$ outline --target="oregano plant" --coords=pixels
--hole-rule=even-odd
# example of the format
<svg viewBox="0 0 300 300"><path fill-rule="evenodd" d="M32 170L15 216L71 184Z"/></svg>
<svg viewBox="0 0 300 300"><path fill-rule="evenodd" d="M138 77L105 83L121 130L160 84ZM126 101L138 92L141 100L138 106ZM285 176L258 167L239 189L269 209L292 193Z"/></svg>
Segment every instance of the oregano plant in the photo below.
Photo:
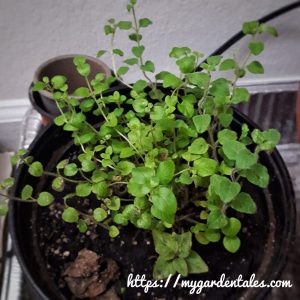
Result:
<svg viewBox="0 0 300 300"><path fill-rule="evenodd" d="M111 18L103 29L109 39L110 49L98 51L98 58L108 52L111 58L114 75L108 78L100 73L89 81L90 66L84 57L78 56L73 60L78 72L87 83L70 94L67 77L57 75L51 78L46 77L33 85L33 91L45 90L50 91L61 114L54 119L54 123L70 133L77 150L76 160L68 158L58 162L55 169L50 172L23 149L18 151L11 159L12 165L25 164L31 176L52 178L51 189L35 194L33 185L25 185L18 196L10 196L9 189L14 183L14 178L7 178L0 183L1 195L0 213L4 216L8 212L7 199L36 203L41 206L47 206L62 200L53 195L63 194L63 205L62 220L76 225L80 233L85 233L93 222L106 229L112 239L122 233L121 228L131 224L139 230L146 230L152 233L157 258L153 268L153 277L165 278L170 274L179 273L183 276L209 271L204 259L194 248L195 243L205 244L221 242L227 251L234 253L238 251L241 244L239 233L243 225L236 215L228 214L228 209L245 214L255 214L257 209L255 201L243 188L242 182L248 182L261 188L267 188L269 180L268 170L260 163L260 152L270 153L279 141L281 135L274 129L263 131L256 129L250 130L246 123L237 128L233 129L233 105L248 101L250 96L247 88L237 86L237 81L248 73L261 74L265 71L262 65L256 58L265 48L260 34L266 33L277 36L275 28L253 21L244 23L243 31L250 39L245 57L240 62L234 57L211 56L201 62L204 55L187 47L173 47L168 55L175 60L179 72L175 74L165 70L156 74L154 62L147 58L142 34L145 28L153 24L149 18L138 18L136 11L136 0L130 0L126 8L132 19L117 21ZM132 42L132 47L128 53L114 46L117 31L124 31ZM97 199L97 207L87 212L71 205L70 200L75 198L85 200ZM123 76L132 68L140 69L142 78L131 84L124 81ZM126 88L107 93L111 83L120 81ZM90 115L97 118L101 124L96 126L88 120ZM232 74L231 80L221 77L223 71ZM115 188L123 189L123 196L114 195ZM122 64L117 67L115 56L123 58ZM71 186L72 192L65 193L65 185ZM196 71L199 65L203 71Z"/></svg>

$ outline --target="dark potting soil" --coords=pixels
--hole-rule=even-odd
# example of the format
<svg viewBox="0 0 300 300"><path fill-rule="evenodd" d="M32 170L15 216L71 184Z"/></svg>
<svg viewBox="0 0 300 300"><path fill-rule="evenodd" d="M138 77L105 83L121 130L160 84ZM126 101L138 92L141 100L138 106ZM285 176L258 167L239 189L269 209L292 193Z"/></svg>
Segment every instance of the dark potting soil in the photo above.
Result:
<svg viewBox="0 0 300 300"><path fill-rule="evenodd" d="M61 217L62 211L62 193L56 194L56 203L47 208L36 207L35 217L36 221L34 230L38 238L38 251L37 255L47 270L47 276L57 284L66 299L75 299L68 288L63 274L66 269L76 258L80 250L85 249L93 251L105 259L112 259L117 263L120 273L119 279L113 285L120 298L129 300L140 299L227 299L236 299L243 294L251 293L250 289L246 290L234 288L207 288L202 290L201 294L189 294L189 289L180 287L181 280L186 279L195 281L218 280L223 272L228 280L236 279L240 274L245 279L249 279L252 274L256 272L256 279L264 279L258 277L264 273L264 268L272 258L270 254L274 241L273 234L274 218L267 207L270 197L266 192L244 182L243 191L250 193L258 205L258 214L252 215L237 214L242 224L242 229L239 235L241 242L241 247L237 253L233 254L227 252L224 248L221 241L207 245L200 245L195 239L193 243L193 249L198 252L208 265L210 271L206 274L192 275L187 278L181 278L177 287L173 286L176 276L172 277L166 288L150 288L146 294L143 288L127 287L127 277L132 273L134 279L136 275L146 275L146 279L151 280L154 263L157 257L150 232L136 229L134 226L120 227L120 235L114 239L109 237L107 230L93 223L85 234L79 233L76 224L69 224L64 222ZM83 211L87 211L99 205L98 200L92 199L74 198L70 203ZM50 186L51 182L50 178L41 183L39 189L52 191ZM64 192L69 193L74 187L67 186ZM236 216L236 213L228 209L228 216ZM195 196L196 190L190 190L190 196ZM58 162L63 158L55 157ZM165 282L158 282L158 284L165 284ZM188 223L183 226L192 226Z"/></svg>

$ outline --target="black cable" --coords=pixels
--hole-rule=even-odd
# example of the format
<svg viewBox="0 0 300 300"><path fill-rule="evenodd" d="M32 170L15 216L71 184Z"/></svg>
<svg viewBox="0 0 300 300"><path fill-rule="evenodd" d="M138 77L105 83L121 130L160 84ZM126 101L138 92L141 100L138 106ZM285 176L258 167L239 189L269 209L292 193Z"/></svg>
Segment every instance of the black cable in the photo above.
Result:
<svg viewBox="0 0 300 300"><path fill-rule="evenodd" d="M260 23L264 23L269 21L281 15L299 7L300 7L300 1L295 1L297 2L292 3L277 10L257 20ZM222 45L213 52L212 52L210 56L216 55L220 55L237 42L246 35L241 31L240 31L234 35ZM202 69L199 65L196 69L199 73ZM200 63L202 63L206 62L206 58L205 60Z"/></svg>

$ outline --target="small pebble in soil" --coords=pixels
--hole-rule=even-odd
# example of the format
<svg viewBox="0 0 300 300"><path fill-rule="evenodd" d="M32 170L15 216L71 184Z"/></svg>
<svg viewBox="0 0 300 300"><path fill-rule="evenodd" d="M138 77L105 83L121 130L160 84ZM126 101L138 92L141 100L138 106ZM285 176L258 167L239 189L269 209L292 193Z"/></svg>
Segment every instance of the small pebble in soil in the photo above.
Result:
<svg viewBox="0 0 300 300"><path fill-rule="evenodd" d="M141 295L141 293L139 291L137 294L137 297L140 297Z"/></svg>
<svg viewBox="0 0 300 300"><path fill-rule="evenodd" d="M149 245L151 244L149 240L146 240L146 244Z"/></svg>
<svg viewBox="0 0 300 300"><path fill-rule="evenodd" d="M136 240L132 242L133 245L137 245L138 243Z"/></svg>
<svg viewBox="0 0 300 300"><path fill-rule="evenodd" d="M122 239L120 242L120 246L122 247L125 243Z"/></svg>
<svg viewBox="0 0 300 300"><path fill-rule="evenodd" d="M70 252L68 251L64 251L63 254L64 257L68 257L70 254Z"/></svg>

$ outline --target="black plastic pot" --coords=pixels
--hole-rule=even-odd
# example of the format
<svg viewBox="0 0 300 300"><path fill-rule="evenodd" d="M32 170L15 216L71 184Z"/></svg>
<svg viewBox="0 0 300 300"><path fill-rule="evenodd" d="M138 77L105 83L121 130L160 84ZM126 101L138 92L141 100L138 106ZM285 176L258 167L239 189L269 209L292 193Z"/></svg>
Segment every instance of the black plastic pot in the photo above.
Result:
<svg viewBox="0 0 300 300"><path fill-rule="evenodd" d="M255 273L257 280L263 280L267 282L278 279L281 271L285 264L290 245L293 240L295 228L295 204L292 184L287 170L279 153L276 149L271 155L263 154L260 157L261 162L267 167L270 175L270 183L267 189L263 190L250 185L250 191L257 204L258 210L256 215L249 217L245 221L252 226L251 235L246 234L242 236L242 248L235 254L230 254L216 244L205 246L198 246L202 256L208 263L210 270L209 274L197 275L193 280L219 279L220 274L225 273L227 277L236 278L241 274L245 280ZM9 226L15 251L24 272L26 279L37 293L37 299L46 299L57 300L66 298L60 291L47 270L36 239L37 233L36 223L38 208L29 204L11 202L9 221ZM51 170L55 165L72 147L70 134L51 124L35 139L30 148L29 153L46 166L46 170ZM250 289L233 289L212 289L206 291L206 299L264 299L269 290L268 288ZM16 182L14 194L18 195L25 184L30 184L37 187L37 192L42 191L46 183L45 179L41 181L28 174L26 166L21 166L16 173ZM257 126L244 115L235 110L233 126L237 128L241 123L247 123L251 129ZM123 86L114 89L121 89L123 94L127 92ZM151 299L149 295L139 299ZM195 294L189 299L198 299ZM132 258L136 257L134 253L129 253ZM170 299L175 299L175 295L170 295ZM98 117L94 122L101 122ZM230 272L226 269L231 264Z"/></svg>

